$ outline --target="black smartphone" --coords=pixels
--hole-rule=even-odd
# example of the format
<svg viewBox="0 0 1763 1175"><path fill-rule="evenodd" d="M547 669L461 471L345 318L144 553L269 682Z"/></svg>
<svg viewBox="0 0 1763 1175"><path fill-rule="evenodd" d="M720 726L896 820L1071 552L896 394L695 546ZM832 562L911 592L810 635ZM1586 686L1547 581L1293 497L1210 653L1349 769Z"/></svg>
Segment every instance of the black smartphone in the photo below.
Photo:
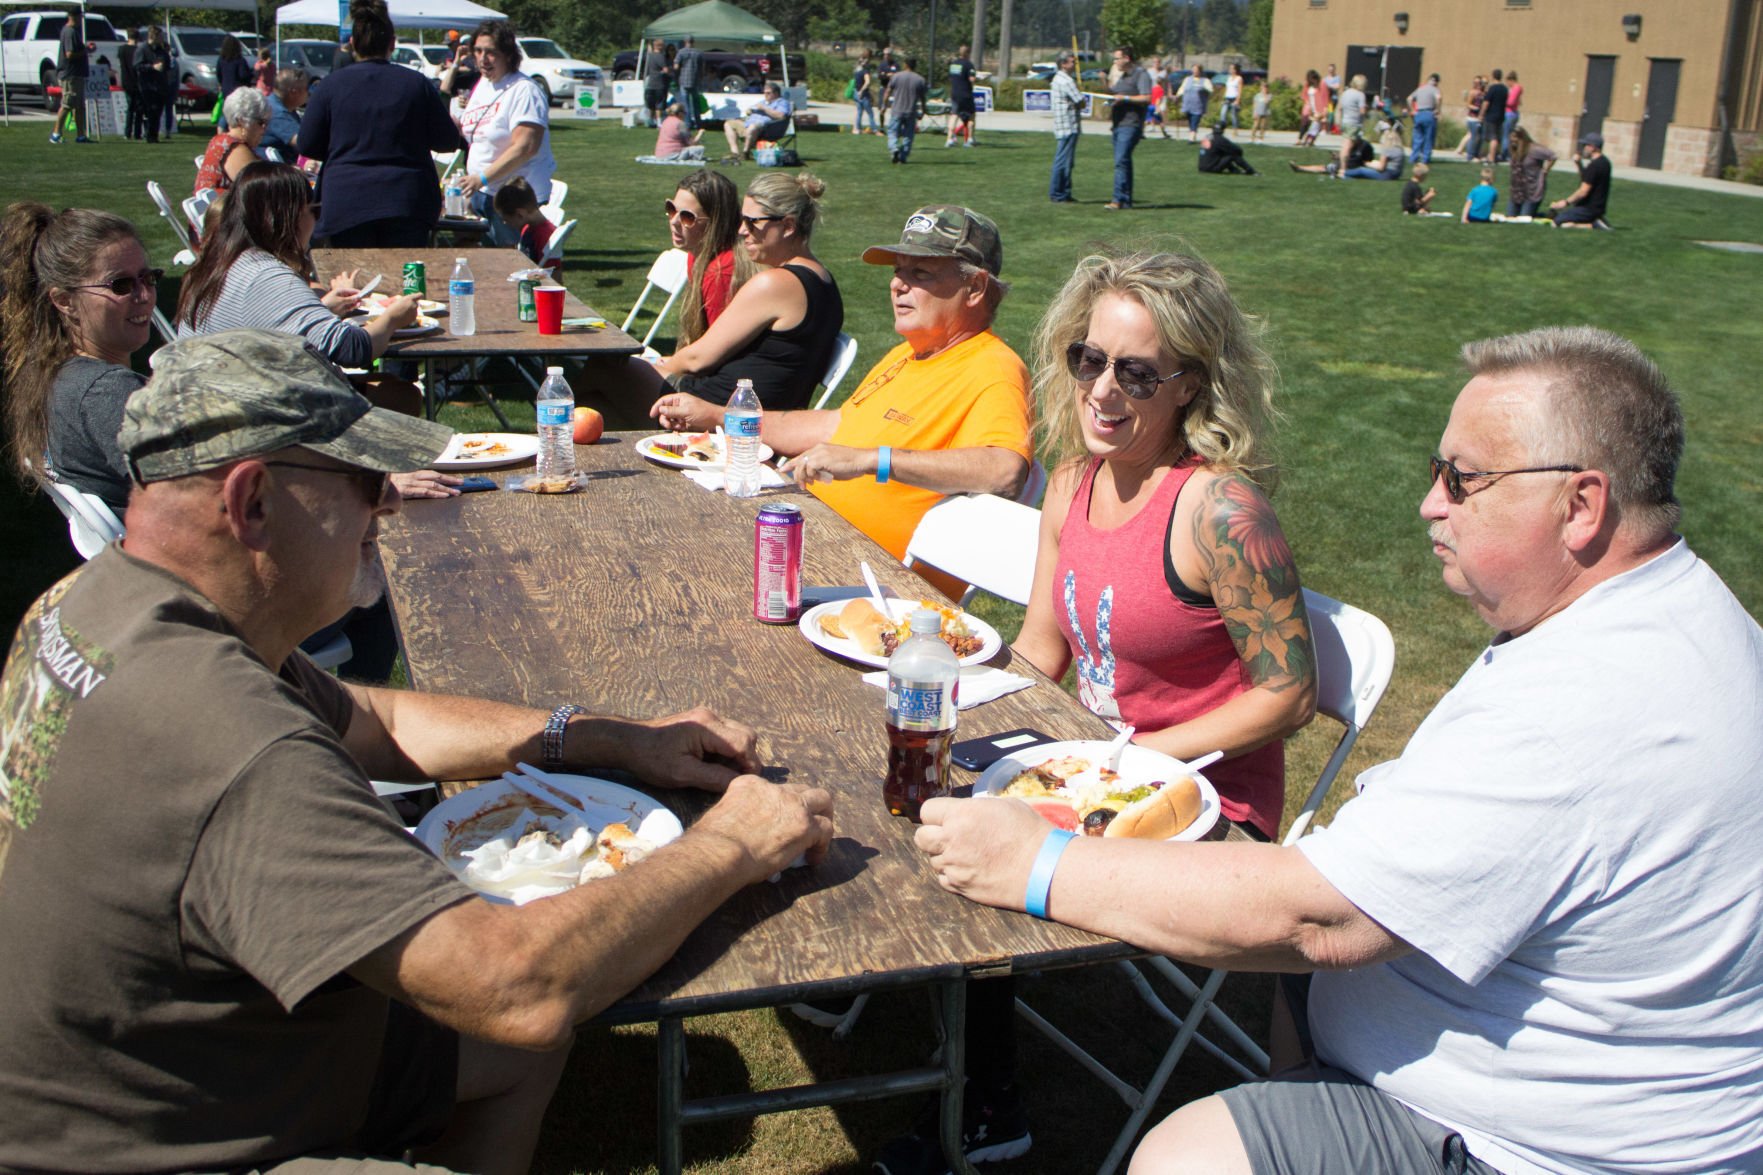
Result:
<svg viewBox="0 0 1763 1175"><path fill-rule="evenodd" d="M951 759L956 764L971 771L981 771L1001 758L1027 748L1061 741L1038 731L1025 728L961 741L951 746Z"/></svg>
<svg viewBox="0 0 1763 1175"><path fill-rule="evenodd" d="M498 483L490 477L479 475L463 477L458 488L461 493L466 493L495 490L499 488Z"/></svg>

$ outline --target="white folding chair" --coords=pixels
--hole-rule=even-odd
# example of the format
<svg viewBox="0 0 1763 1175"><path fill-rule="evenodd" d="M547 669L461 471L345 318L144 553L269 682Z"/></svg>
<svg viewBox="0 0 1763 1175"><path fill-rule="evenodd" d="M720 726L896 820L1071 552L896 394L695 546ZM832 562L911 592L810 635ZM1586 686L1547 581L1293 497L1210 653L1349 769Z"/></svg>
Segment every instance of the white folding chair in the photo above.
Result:
<svg viewBox="0 0 1763 1175"><path fill-rule="evenodd" d="M186 252L191 249L192 244L188 222L177 215L162 188L156 181L149 180L145 183L148 193L158 209L159 213L171 227Z"/></svg>
<svg viewBox="0 0 1763 1175"><path fill-rule="evenodd" d="M908 566L929 565L970 584L962 599L963 606L979 589L1026 607L1033 579L1041 518L1040 510L992 494L946 496L925 513L910 539L903 562Z"/></svg>
<svg viewBox="0 0 1763 1175"><path fill-rule="evenodd" d="M855 361L858 351L858 344L854 337L841 330L837 335L833 355L822 381L824 390L811 406L816 409L823 408Z"/></svg>
<svg viewBox="0 0 1763 1175"><path fill-rule="evenodd" d="M565 181L553 179L548 199L541 209L554 224L561 223L561 219L565 202L571 186Z"/></svg>
<svg viewBox="0 0 1763 1175"><path fill-rule="evenodd" d="M1017 1011L1121 1097L1132 1111L1098 1173L1110 1175L1125 1156L1188 1045L1195 1043L1249 1080L1267 1075L1268 1055L1213 1004L1214 998L1228 971L1214 970L1198 985L1167 958L1154 957L1143 961L1191 1001L1184 1017L1170 1009L1134 962L1117 963L1153 1011L1178 1031L1143 1090L1126 1083L1018 998ZM1318 712L1343 724L1343 733L1281 844L1290 846L1307 830L1364 726L1369 722L1388 685L1395 663L1394 641L1386 625L1370 613L1305 589L1318 677ZM1249 1059L1247 1065L1198 1033L1207 1019Z"/></svg>
<svg viewBox="0 0 1763 1175"><path fill-rule="evenodd" d="M575 229L577 221L572 219L558 227L548 242L540 261L541 265L548 266L554 262L560 263L563 258L565 244Z"/></svg>
<svg viewBox="0 0 1763 1175"><path fill-rule="evenodd" d="M463 151L456 149L450 153L444 152L432 152L431 155L437 165L442 169L438 180L444 188L446 181L460 164L463 158Z"/></svg>
<svg viewBox="0 0 1763 1175"><path fill-rule="evenodd" d="M114 512L102 499L64 483L49 479L43 483L57 507L68 521L70 541L82 559L91 559L110 543L123 536L124 529Z"/></svg>
<svg viewBox="0 0 1763 1175"><path fill-rule="evenodd" d="M652 289L659 289L667 293L667 298L641 341L644 346L648 345L673 305L686 282L689 258L685 250L669 249L658 256L648 272L645 286L620 329L628 334Z"/></svg>

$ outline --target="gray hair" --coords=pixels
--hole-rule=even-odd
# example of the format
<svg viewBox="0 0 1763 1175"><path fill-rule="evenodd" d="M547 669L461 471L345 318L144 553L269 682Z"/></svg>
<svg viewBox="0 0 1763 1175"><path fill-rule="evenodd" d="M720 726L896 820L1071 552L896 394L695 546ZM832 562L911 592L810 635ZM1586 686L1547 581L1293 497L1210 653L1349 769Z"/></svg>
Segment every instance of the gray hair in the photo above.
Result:
<svg viewBox="0 0 1763 1175"><path fill-rule="evenodd" d="M987 279L985 305L988 315L988 325L995 317L1002 301L1010 290L1010 285L988 269L964 260L957 260L958 271L963 281L971 282L975 277L982 275Z"/></svg>
<svg viewBox="0 0 1763 1175"><path fill-rule="evenodd" d="M285 95L297 87L310 85L310 76L305 69L297 67L284 67L276 73L273 84L274 92L279 96Z"/></svg>
<svg viewBox="0 0 1763 1175"><path fill-rule="evenodd" d="M223 102L223 113L229 125L235 126L268 121L269 111L266 99L255 87L249 85L237 87Z"/></svg>
<svg viewBox="0 0 1763 1175"><path fill-rule="evenodd" d="M1630 341L1599 328L1583 326L1546 328L1465 344L1461 356L1472 376L1530 374L1539 378L1540 392L1524 441L1528 461L1537 465L1575 464L1607 474L1617 523L1641 541L1654 541L1673 531L1682 513L1673 488L1686 437L1680 401L1657 366Z"/></svg>

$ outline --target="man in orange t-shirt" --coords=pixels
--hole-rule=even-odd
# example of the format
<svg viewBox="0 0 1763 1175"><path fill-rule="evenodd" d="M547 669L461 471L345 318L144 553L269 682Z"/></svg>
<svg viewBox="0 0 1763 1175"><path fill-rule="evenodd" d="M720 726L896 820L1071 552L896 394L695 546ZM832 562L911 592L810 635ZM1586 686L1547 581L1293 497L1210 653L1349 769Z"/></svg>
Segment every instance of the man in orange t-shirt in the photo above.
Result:
<svg viewBox="0 0 1763 1175"><path fill-rule="evenodd" d="M840 409L765 413L761 436L773 449L792 458L783 469L899 559L922 515L944 495L959 493L1017 494L1032 463L1028 370L1020 358L989 329L1007 288L999 279L1003 251L994 222L960 206L936 205L919 209L907 220L898 244L873 246L862 255L867 263L894 266L890 292L896 331L905 339L878 362ZM722 409L678 392L660 398L650 412L670 428L707 429L720 423ZM946 591L959 582L935 574L926 576Z"/></svg>

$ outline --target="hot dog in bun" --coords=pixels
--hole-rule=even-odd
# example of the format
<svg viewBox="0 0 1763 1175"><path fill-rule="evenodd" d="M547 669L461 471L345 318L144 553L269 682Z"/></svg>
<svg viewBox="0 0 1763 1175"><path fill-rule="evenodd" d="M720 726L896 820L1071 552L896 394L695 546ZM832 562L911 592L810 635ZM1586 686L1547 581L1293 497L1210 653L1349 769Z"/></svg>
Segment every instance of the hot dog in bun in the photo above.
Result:
<svg viewBox="0 0 1763 1175"><path fill-rule="evenodd" d="M1192 777L1184 777L1159 788L1150 796L1127 805L1108 821L1102 835L1106 837L1130 837L1148 839L1168 839L1187 829L1201 815L1202 798L1198 784Z"/></svg>

